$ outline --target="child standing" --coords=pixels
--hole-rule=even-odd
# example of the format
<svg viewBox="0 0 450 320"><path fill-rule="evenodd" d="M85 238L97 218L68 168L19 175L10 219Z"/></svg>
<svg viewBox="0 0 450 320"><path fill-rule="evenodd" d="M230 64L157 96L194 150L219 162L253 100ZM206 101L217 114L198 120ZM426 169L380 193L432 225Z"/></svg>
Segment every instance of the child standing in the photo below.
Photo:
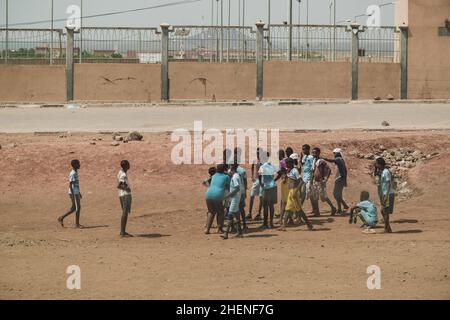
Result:
<svg viewBox="0 0 450 320"><path fill-rule="evenodd" d="M212 177L210 185L205 195L206 202L208 210L208 219L205 234L209 234L215 215L217 218L218 232L223 233L224 208L223 203L225 196L225 192L229 187L230 183L230 179L229 175L224 172L225 168L225 164L220 164L217 166L216 173Z"/></svg>
<svg viewBox="0 0 450 320"><path fill-rule="evenodd" d="M286 171L286 154L284 150L280 148L279 153L279 159L280 171L279 169L277 180L279 179L280 181L281 198L280 201L280 223L283 219L288 193L289 191L287 186Z"/></svg>
<svg viewBox="0 0 450 320"><path fill-rule="evenodd" d="M335 199L337 204L337 215L343 215L342 206L346 210L350 209L343 198L343 191L344 187L347 187L347 167L342 155L342 151L339 147L333 150L334 159L323 159L329 162L335 163L336 167L336 174L333 193Z"/></svg>
<svg viewBox="0 0 450 320"><path fill-rule="evenodd" d="M216 167L210 167L208 171L209 177L209 178L203 181L202 184L204 186L208 188L211 184L212 177L216 172ZM208 222L208 217L209 213L207 210L206 219L206 226Z"/></svg>
<svg viewBox="0 0 450 320"><path fill-rule="evenodd" d="M70 196L72 206L67 213L58 218L58 222L64 227L64 219L71 214L75 212L76 216L76 228L84 228L80 223L80 209L81 211L80 201L82 197L80 190L78 174L78 170L79 170L81 166L79 160L75 159L71 161L72 170L69 175L69 198Z"/></svg>
<svg viewBox="0 0 450 320"><path fill-rule="evenodd" d="M119 190L119 198L122 210L121 224L120 231L120 237L131 237L133 236L126 232L126 228L128 216L131 212L132 197L131 192L131 188L128 179L127 173L130 168L130 164L128 160L122 160L120 164L121 168L119 171L117 178L118 183L117 187Z"/></svg>
<svg viewBox="0 0 450 320"><path fill-rule="evenodd" d="M282 221L280 231L285 231L288 220L294 215L298 215L300 219L304 220L309 230L313 230L313 227L302 208L300 191L301 187L302 181L299 171L295 165L295 161L291 158L286 160L287 172L287 184L289 189L287 201L285 209L285 214Z"/></svg>
<svg viewBox="0 0 450 320"><path fill-rule="evenodd" d="M384 221L385 226L384 229L386 233L392 233L392 231L389 220L389 216L393 213L394 207L395 198L394 181L392 174L386 166L385 159L381 157L376 159L375 167L377 168L375 173L378 178L378 192L380 200L381 206L381 211Z"/></svg>
<svg viewBox="0 0 450 320"><path fill-rule="evenodd" d="M277 185L275 180L277 173L276 168L270 163L269 158L270 155L267 151L267 159L264 163L259 170L259 178L263 192L262 198L263 202L264 220L262 227L263 229L274 228L273 222L274 214L274 207L277 202ZM268 215L270 211L270 216Z"/></svg>
<svg viewBox="0 0 450 320"><path fill-rule="evenodd" d="M252 211L254 203L255 197L259 197L259 203L258 214L254 218L254 220L260 220L261 216L262 206L262 191L259 179L258 173L260 168L262 164L260 159L261 153L261 149L257 147L256 153L257 161L254 163L252 163L251 171L252 185L250 196L249 213L246 218L250 220L252 219Z"/></svg>
<svg viewBox="0 0 450 320"><path fill-rule="evenodd" d="M231 166L230 172L232 176L230 184L230 191L226 197L229 198L229 209L226 218L226 225L225 232L220 236L224 239L228 239L228 235L234 223L234 219L236 218L237 237L243 237L243 232L241 227L240 218L241 215L240 210L240 205L242 194L242 186L241 177L237 171L238 166L239 165L235 164Z"/></svg>
<svg viewBox="0 0 450 320"><path fill-rule="evenodd" d="M312 170L313 166L314 158L310 153L311 149L310 145L306 144L302 146L301 163L301 165L303 169L303 181L301 193L301 197L302 205L306 199L310 197L311 185Z"/></svg>
<svg viewBox="0 0 450 320"><path fill-rule="evenodd" d="M322 202L326 202L330 207L332 217L336 214L337 210L332 203L328 197L326 189L326 185L329 178L331 174L331 170L326 162L320 157L321 152L320 148L314 148L312 152L314 159L312 174L311 195L311 199L313 210L314 217L320 216L319 203L319 198Z"/></svg>
<svg viewBox="0 0 450 320"><path fill-rule="evenodd" d="M354 207L350 209L350 215L349 224L356 223L357 217L359 217L363 223L363 227L365 227L364 233L371 233L371 228L376 226L377 222L378 222L377 211L376 207L372 201L370 201L370 194L366 191L362 191L360 195L360 202Z"/></svg>

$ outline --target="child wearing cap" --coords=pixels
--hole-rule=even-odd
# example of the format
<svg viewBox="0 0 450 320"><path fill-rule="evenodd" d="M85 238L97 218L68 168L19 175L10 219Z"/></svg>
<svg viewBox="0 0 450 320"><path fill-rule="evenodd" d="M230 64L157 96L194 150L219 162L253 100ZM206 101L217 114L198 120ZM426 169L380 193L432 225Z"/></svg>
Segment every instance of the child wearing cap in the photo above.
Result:
<svg viewBox="0 0 450 320"><path fill-rule="evenodd" d="M341 215L343 214L342 207L344 208L344 211L348 210L349 208L347 204L343 198L343 190L347 185L347 167L342 155L342 150L339 148L333 149L334 159L328 159L324 158L325 161L335 163L336 167L336 173L334 185L333 195L336 201L337 205L337 214Z"/></svg>

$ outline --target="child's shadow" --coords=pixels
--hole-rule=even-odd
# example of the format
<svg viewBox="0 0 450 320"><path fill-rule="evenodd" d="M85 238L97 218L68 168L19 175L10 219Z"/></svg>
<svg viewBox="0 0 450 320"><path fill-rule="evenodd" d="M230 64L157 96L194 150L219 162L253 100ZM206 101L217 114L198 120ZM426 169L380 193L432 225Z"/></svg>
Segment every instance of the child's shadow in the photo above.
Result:
<svg viewBox="0 0 450 320"><path fill-rule="evenodd" d="M422 233L423 231L419 229L416 229L412 230L406 230L394 231L393 234L409 234Z"/></svg>
<svg viewBox="0 0 450 320"><path fill-rule="evenodd" d="M393 221L391 223L397 224L412 223L410 224L414 223L418 223L418 220L412 219L401 219Z"/></svg>
<svg viewBox="0 0 450 320"><path fill-rule="evenodd" d="M168 237L172 235L156 234L137 234L135 235L134 236L134 237L141 238L155 238Z"/></svg>
<svg viewBox="0 0 450 320"><path fill-rule="evenodd" d="M83 229L92 229L103 228L107 228L110 226L108 225L95 225L91 226L83 226Z"/></svg>

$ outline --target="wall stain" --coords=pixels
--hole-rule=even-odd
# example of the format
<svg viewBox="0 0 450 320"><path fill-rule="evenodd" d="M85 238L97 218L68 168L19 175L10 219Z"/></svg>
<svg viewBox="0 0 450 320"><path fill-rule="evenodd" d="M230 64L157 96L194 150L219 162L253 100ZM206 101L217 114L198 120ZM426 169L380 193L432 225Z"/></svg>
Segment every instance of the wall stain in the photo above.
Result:
<svg viewBox="0 0 450 320"><path fill-rule="evenodd" d="M103 84L111 84L116 85L118 81L123 81L138 80L134 77L128 77L122 78L110 79L106 77L101 76L101 78L106 82Z"/></svg>

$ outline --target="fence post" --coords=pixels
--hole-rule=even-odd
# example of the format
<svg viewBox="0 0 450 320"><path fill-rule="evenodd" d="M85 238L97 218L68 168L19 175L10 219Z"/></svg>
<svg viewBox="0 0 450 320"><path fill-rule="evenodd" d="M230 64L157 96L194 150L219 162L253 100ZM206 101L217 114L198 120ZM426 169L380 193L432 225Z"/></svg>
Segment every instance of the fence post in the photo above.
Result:
<svg viewBox="0 0 450 320"><path fill-rule="evenodd" d="M71 102L74 98L74 51L73 53L74 45L74 28L66 27L67 33L66 56L66 100Z"/></svg>
<svg viewBox="0 0 450 320"><path fill-rule="evenodd" d="M265 23L259 20L256 24L257 29L256 48L256 94L257 100L261 101L263 98L263 72L264 60L263 62L264 56L263 48L264 36L264 27Z"/></svg>
<svg viewBox="0 0 450 320"><path fill-rule="evenodd" d="M161 101L169 101L169 55L168 51L169 37L169 29L170 25L166 23L162 23L160 26L162 31L161 36Z"/></svg>
<svg viewBox="0 0 450 320"><path fill-rule="evenodd" d="M400 60L401 77L400 82L400 99L407 99L408 95L408 27L404 26L400 26L400 51L401 49Z"/></svg>
<svg viewBox="0 0 450 320"><path fill-rule="evenodd" d="M350 25L352 36L352 76L351 74L352 82L352 100L358 100L358 91L359 59L359 33L362 32L358 23L353 23Z"/></svg>

